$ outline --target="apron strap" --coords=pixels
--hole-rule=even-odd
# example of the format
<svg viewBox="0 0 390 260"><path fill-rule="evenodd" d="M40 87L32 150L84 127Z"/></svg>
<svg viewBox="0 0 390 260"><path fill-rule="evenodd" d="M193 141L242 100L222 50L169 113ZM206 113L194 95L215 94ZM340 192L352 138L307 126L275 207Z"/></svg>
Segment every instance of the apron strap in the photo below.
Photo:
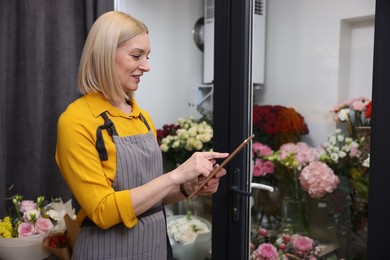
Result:
<svg viewBox="0 0 390 260"><path fill-rule="evenodd" d="M147 121L143 115L141 114L143 113L140 113L140 117L141 121L143 121L149 132L151 129Z"/></svg>
<svg viewBox="0 0 390 260"><path fill-rule="evenodd" d="M107 129L108 132L110 136L117 135L118 135L115 127L111 120L107 116L106 112L104 112L100 115L102 116L104 120L104 124L98 127L96 131L96 148L99 154L100 161L104 161L108 160L108 157L103 137L102 132L103 129Z"/></svg>
<svg viewBox="0 0 390 260"><path fill-rule="evenodd" d="M104 124L98 127L96 131L96 143L95 145L97 150L99 154L99 157L101 161L107 161L108 157L103 137L102 132L103 129L107 129L108 132L110 136L117 136L118 134L115 127L113 123L108 117L105 111L100 115L102 116L104 120ZM141 121L143 121L149 132L151 130L150 126L145 118L141 112L140 117Z"/></svg>

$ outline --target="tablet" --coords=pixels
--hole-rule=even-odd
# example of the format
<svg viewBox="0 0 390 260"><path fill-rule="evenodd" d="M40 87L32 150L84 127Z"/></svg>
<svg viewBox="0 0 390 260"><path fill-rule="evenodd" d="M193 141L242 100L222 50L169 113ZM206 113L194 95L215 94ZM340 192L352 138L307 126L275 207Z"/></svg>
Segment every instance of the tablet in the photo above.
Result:
<svg viewBox="0 0 390 260"><path fill-rule="evenodd" d="M201 190L203 186L219 172L232 158L234 158L237 153L243 149L243 147L247 145L255 136L256 135L251 135L240 144L216 169L212 172L210 174L189 196L187 199L191 199Z"/></svg>

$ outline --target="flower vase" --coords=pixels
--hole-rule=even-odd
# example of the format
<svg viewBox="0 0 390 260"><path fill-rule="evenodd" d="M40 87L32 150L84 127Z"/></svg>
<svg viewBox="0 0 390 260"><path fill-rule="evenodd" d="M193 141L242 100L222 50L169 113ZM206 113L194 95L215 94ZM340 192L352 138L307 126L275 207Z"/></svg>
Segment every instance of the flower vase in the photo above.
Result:
<svg viewBox="0 0 390 260"><path fill-rule="evenodd" d="M321 243L330 244L337 242L337 234L336 230L332 226L334 225L332 215L332 201L328 195L322 198L314 198L308 197L309 218L308 227L309 234L311 238L315 239Z"/></svg>
<svg viewBox="0 0 390 260"><path fill-rule="evenodd" d="M259 189L255 189L252 196L253 198L253 206L251 211L254 223L260 227L265 228L268 230L276 230L280 228L281 220L282 206L281 208L282 203L282 199L279 192L279 189L275 189L275 191L271 192Z"/></svg>
<svg viewBox="0 0 390 260"><path fill-rule="evenodd" d="M282 220L281 225L282 229L292 229L294 232L302 234L308 234L308 212L306 194L300 187L298 177L299 175L297 170L294 170L293 175L289 182L284 182L284 195L282 201Z"/></svg>

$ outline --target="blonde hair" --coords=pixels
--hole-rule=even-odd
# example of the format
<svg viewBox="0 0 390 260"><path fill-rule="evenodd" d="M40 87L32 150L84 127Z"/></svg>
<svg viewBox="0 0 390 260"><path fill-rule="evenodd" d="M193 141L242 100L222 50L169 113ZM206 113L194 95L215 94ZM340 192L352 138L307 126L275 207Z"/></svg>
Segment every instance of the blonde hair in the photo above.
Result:
<svg viewBox="0 0 390 260"><path fill-rule="evenodd" d="M115 60L117 48L124 44L129 40L143 33L148 33L148 29L145 24L133 17L122 12L114 11L110 11L100 16L95 22L90 30L86 40L80 61L77 81L80 93L84 95L91 92L101 92L108 100L115 101L120 101L131 97L133 93L126 93L121 86L115 67Z"/></svg>

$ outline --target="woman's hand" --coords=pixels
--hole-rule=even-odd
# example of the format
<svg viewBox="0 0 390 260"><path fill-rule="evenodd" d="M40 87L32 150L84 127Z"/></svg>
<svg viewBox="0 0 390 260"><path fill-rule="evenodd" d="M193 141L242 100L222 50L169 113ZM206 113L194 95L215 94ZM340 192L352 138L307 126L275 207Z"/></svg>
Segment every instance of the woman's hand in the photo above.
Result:
<svg viewBox="0 0 390 260"><path fill-rule="evenodd" d="M228 153L208 152L195 152L190 158L173 171L170 173L174 175L174 179L177 184L180 184L189 182L196 183L200 184L200 181L205 178L214 170L215 166L216 159L221 158L225 158L229 155ZM212 190L218 188L218 182L219 176L223 176L227 171L220 171L216 176L215 180L211 179L208 183L208 187L206 187L206 190Z"/></svg>
<svg viewBox="0 0 390 260"><path fill-rule="evenodd" d="M219 186L219 182L220 178L226 174L226 170L225 169L221 169L218 173L205 184L199 192L198 194L201 195L209 195L216 192L217 191ZM207 177L200 176L198 179L198 183L192 183L194 184L192 189L195 190L206 178ZM217 168L220 165L216 164L215 163L213 170Z"/></svg>

